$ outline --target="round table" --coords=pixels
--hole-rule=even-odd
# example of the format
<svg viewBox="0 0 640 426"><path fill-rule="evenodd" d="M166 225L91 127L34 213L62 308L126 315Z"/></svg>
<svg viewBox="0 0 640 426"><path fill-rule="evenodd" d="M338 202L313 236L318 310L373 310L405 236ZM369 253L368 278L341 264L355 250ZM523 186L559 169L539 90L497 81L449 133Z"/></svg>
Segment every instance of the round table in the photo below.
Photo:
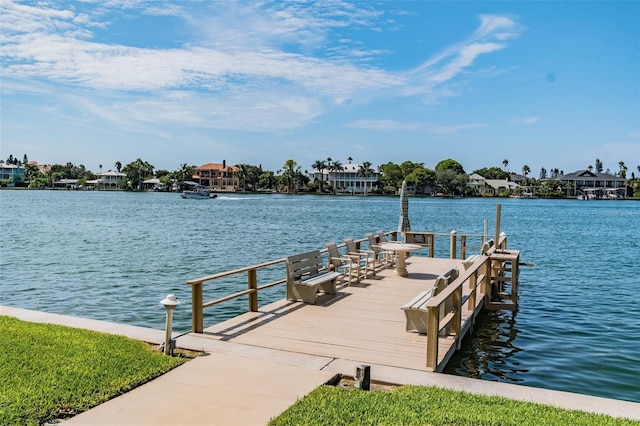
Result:
<svg viewBox="0 0 640 426"><path fill-rule="evenodd" d="M395 271L396 275L405 277L408 276L408 272L406 268L406 260L405 262L406 253L417 251L423 248L422 246L412 244L396 243L388 243L390 242L380 244L380 249L387 251L392 251L396 253L397 257Z"/></svg>

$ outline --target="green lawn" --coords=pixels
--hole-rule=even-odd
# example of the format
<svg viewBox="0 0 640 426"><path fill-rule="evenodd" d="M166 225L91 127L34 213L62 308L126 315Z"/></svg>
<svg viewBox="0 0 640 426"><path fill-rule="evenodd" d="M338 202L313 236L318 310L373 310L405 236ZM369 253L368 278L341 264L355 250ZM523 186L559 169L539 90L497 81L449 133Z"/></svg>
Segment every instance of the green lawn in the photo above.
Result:
<svg viewBox="0 0 640 426"><path fill-rule="evenodd" d="M142 342L122 337L49 324L28 323L10 317L0 316L0 425L37 425L55 418L70 417L106 401L162 374L184 362L184 358L168 357L155 351L148 345Z"/></svg>
<svg viewBox="0 0 640 426"><path fill-rule="evenodd" d="M412 386L403 386L391 391L374 391L366 392L329 386L322 386L297 402L282 414L270 422L270 426L296 425L512 425L517 426L538 425L590 425L597 426L620 425L640 425L636 422L581 412L565 410L537 404L520 402L498 397L489 397L430 387Z"/></svg>
<svg viewBox="0 0 640 426"><path fill-rule="evenodd" d="M153 350L145 343L123 337L54 325L23 322L13 318L0 316L0 425L38 425L55 418L70 417L108 400L160 375L184 362L185 358L167 357ZM322 386L297 402L281 415L271 421L271 425L449 425L636 425L640 423L580 412L564 410L537 404L519 402L503 398L481 396L454 391L418 386L403 386L390 391L375 391L365 392L338 387Z"/></svg>

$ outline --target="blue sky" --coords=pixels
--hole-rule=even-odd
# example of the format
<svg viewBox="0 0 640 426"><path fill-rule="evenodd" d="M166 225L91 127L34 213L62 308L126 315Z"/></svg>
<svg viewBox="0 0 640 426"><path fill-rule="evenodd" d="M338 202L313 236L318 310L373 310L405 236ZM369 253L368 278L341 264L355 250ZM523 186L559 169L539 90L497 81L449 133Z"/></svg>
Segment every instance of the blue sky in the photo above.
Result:
<svg viewBox="0 0 640 426"><path fill-rule="evenodd" d="M27 156L40 163L76 163L94 171L141 158L159 169L175 170L183 163L197 165L214 162L259 164L274 172L289 158L309 171L314 161L326 159L373 163L415 161L432 168L442 159L456 158L468 173L482 167L500 167L507 158L510 170L520 172L526 163L537 178L541 167L557 168L567 173L593 165L597 157L614 172L622 160L637 176L640 159L640 1L500 2L424 1L290 2L90 0L78 1L47 0L29 1L0 0L0 53L1 63L0 158Z"/></svg>

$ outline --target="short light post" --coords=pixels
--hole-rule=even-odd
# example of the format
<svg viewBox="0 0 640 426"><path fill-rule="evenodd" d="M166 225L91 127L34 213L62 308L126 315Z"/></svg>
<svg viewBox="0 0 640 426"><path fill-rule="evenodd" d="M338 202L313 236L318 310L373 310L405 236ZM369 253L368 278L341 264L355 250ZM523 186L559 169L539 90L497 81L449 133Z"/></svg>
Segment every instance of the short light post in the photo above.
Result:
<svg viewBox="0 0 640 426"><path fill-rule="evenodd" d="M172 328L172 320L173 312L177 306L182 303L172 294L169 294L165 299L160 302L164 307L166 311L166 317L164 349L164 355L173 355L172 338L171 340Z"/></svg>
<svg viewBox="0 0 640 426"><path fill-rule="evenodd" d="M370 391L370 366L364 364L356 367L356 373L354 378L356 383L355 384L355 388L364 391Z"/></svg>

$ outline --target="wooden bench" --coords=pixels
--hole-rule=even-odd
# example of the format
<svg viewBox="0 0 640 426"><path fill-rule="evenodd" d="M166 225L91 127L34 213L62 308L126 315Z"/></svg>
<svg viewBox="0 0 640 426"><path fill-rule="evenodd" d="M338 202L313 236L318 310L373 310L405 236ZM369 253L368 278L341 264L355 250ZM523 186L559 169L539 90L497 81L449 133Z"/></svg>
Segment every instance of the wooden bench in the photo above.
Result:
<svg viewBox="0 0 640 426"><path fill-rule="evenodd" d="M459 272L457 268L452 268L436 278L435 282L433 287L420 293L400 308L404 311L406 319L406 331L421 333L427 333L427 327L428 311L425 305L430 298L438 294L459 276ZM441 318L446 314L447 310L451 310L450 302L445 304L441 308L440 316Z"/></svg>
<svg viewBox="0 0 640 426"><path fill-rule="evenodd" d="M335 280L342 275L337 272L328 270L324 267L322 257L319 250L309 252L286 257L287 279L287 283L286 296L287 300L300 300L306 303L315 304L318 291L321 290L325 293L330 294L336 294L336 285Z"/></svg>

